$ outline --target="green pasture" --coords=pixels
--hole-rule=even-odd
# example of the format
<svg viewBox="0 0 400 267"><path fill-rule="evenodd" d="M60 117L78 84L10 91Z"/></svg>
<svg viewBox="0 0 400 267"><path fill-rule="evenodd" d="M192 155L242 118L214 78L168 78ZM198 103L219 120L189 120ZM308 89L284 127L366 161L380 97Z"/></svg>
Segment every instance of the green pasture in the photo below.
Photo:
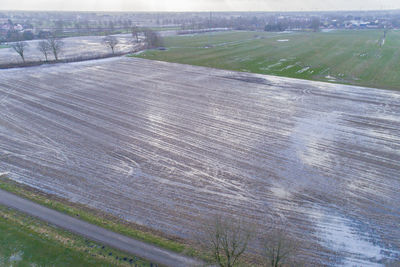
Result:
<svg viewBox="0 0 400 267"><path fill-rule="evenodd" d="M305 79L350 84L371 87L394 89L400 89L400 31L389 31L382 45L383 30L335 30L327 32L290 32L286 33L248 32L242 31L175 36L164 38L166 51L156 50L150 50L135 56L150 59L241 71Z"/></svg>

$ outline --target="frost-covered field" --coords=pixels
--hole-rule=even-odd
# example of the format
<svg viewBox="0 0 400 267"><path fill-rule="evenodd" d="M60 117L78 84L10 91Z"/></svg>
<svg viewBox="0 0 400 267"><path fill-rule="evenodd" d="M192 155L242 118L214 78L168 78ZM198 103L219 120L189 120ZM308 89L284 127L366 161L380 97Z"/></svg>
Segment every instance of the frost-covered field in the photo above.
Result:
<svg viewBox="0 0 400 267"><path fill-rule="evenodd" d="M55 194L111 212L126 219L185 238L191 238L205 220L217 214L234 214L254 223L260 231L275 223L286 225L286 229L302 240L303 258L313 263L367 266L379 266L400 256L400 92L321 83L130 58L113 59L0 71L0 172L8 172L13 179Z"/></svg>
<svg viewBox="0 0 400 267"><path fill-rule="evenodd" d="M80 37L73 37L63 38L64 46L60 59L73 58L82 56L87 57L92 57L111 53L111 49L102 44L102 40L105 36L84 36ZM38 44L40 40L27 41L29 46L26 48L25 55L27 61L45 61L44 55L37 49ZM22 62L21 57L11 48L0 49L0 64ZM131 51L133 47L132 42L132 38L130 34L113 35L118 39L119 43L116 48L116 52L122 52L127 53ZM53 60L53 55L49 55L49 60Z"/></svg>

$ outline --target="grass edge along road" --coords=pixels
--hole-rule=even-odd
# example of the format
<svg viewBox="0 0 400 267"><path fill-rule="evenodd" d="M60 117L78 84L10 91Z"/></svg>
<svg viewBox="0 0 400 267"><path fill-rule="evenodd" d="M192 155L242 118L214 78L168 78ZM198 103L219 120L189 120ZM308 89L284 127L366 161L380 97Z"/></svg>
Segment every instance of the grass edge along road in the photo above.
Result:
<svg viewBox="0 0 400 267"><path fill-rule="evenodd" d="M30 266L33 264L40 266L141 266L150 266L150 263L109 247L104 246L88 240L83 237L77 235L48 224L45 222L4 206L0 205L0 266Z"/></svg>
<svg viewBox="0 0 400 267"><path fill-rule="evenodd" d="M0 175L0 189L4 190L44 206L80 219L89 223L93 224L134 239L148 243L173 252L192 257L197 257L208 261L208 257L203 253L198 250L194 249L192 245L184 243L183 240L175 240L171 237L163 236L162 232L157 232L132 223L127 222L117 217L95 209L90 208L84 205L70 202L68 200L49 194L43 192L22 184L20 184L10 179L5 175Z"/></svg>
<svg viewBox="0 0 400 267"><path fill-rule="evenodd" d="M400 90L400 31L395 30L389 31L384 42L382 40L384 30L334 30L327 32L285 32L281 33L269 32L236 31L165 37L165 43L166 50L148 50L131 56L148 59L223 69L294 78L367 87Z"/></svg>

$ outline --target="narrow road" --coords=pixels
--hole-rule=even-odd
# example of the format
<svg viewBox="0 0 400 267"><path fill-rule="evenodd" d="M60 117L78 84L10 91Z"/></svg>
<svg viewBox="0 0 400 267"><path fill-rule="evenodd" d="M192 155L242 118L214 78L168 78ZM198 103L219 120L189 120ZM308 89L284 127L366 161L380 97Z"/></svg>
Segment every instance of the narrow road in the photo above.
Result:
<svg viewBox="0 0 400 267"><path fill-rule="evenodd" d="M43 206L0 189L0 205L4 205L35 217L69 231L80 235L92 240L131 254L161 265L172 266L200 266L204 265L203 263L194 259L139 241L122 235L94 225Z"/></svg>

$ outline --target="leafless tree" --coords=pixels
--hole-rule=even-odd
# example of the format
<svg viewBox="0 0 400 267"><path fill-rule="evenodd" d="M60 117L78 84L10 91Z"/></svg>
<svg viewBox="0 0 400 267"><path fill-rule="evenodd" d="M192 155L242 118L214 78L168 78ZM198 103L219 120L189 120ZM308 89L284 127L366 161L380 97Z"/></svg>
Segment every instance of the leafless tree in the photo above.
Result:
<svg viewBox="0 0 400 267"><path fill-rule="evenodd" d="M44 40L43 40L38 43L38 47L37 47L40 52L45 56L45 60L48 61L48 56L52 51L52 49L48 42Z"/></svg>
<svg viewBox="0 0 400 267"><path fill-rule="evenodd" d="M25 63L25 59L24 55L26 48L30 45L26 42L20 41L13 43L10 45L12 49L20 55L24 63Z"/></svg>
<svg viewBox="0 0 400 267"><path fill-rule="evenodd" d="M55 34L53 34L49 36L46 41L51 50L52 54L53 54L56 61L58 60L59 56L62 52L64 47L64 42L59 38L57 38Z"/></svg>
<svg viewBox="0 0 400 267"><path fill-rule="evenodd" d="M230 267L237 266L238 262L245 252L247 250L248 244L252 236L251 226L250 228L241 221L231 218L225 218L217 217L214 222L208 225L205 230L205 236L202 242L206 249L210 251L216 263L221 267Z"/></svg>
<svg viewBox="0 0 400 267"><path fill-rule="evenodd" d="M287 266L291 260L292 260L296 253L298 248L297 244L294 239L290 237L286 230L279 229L273 229L275 230L270 230L268 235L263 239L264 251L264 267L278 267Z"/></svg>
<svg viewBox="0 0 400 267"><path fill-rule="evenodd" d="M114 50L116 46L117 46L119 42L117 38L114 36L107 36L103 38L102 42L105 46L109 47L112 51L112 54L114 54Z"/></svg>
<svg viewBox="0 0 400 267"><path fill-rule="evenodd" d="M139 41L139 36L140 30L137 26L133 26L131 30L132 36L133 39L134 37L134 40L137 44Z"/></svg>
<svg viewBox="0 0 400 267"><path fill-rule="evenodd" d="M156 32L150 29L145 29L143 32L145 37L145 41L147 45L148 48L152 48L159 47L163 45L163 41L161 36Z"/></svg>

